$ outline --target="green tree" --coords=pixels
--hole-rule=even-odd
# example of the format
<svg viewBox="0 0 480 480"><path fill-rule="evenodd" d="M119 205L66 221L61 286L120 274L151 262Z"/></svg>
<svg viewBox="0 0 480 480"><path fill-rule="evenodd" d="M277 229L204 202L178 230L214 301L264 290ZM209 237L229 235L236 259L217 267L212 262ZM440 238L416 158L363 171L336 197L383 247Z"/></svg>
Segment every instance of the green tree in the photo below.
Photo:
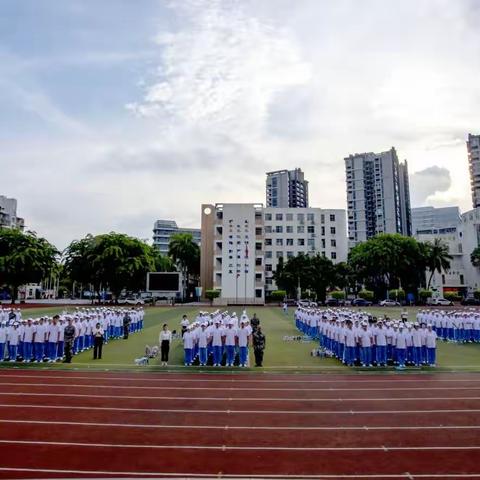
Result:
<svg viewBox="0 0 480 480"><path fill-rule="evenodd" d="M285 264L282 263L278 266L274 276L275 281L279 289L285 290L289 296L296 298L296 292L298 285L303 291L310 290L315 292L317 300L325 301L327 287L335 287L335 269L331 260L322 255L309 256L301 253L295 257L289 258Z"/></svg>
<svg viewBox="0 0 480 480"><path fill-rule="evenodd" d="M205 291L205 298L207 298L213 305L213 300L221 295L221 290L217 289L211 289Z"/></svg>
<svg viewBox="0 0 480 480"><path fill-rule="evenodd" d="M28 232L24 233L17 229L8 229L0 228L0 284L6 284L11 288L12 294L12 303L14 303L18 293L18 287L28 283L38 283L56 269L59 256L59 251L45 239L37 236L34 232Z"/></svg>
<svg viewBox="0 0 480 480"><path fill-rule="evenodd" d="M480 268L480 246L478 247L476 247L472 252L470 257L472 265L478 268L479 266Z"/></svg>
<svg viewBox="0 0 480 480"><path fill-rule="evenodd" d="M146 276L147 272L155 270L155 252L153 248L141 240L114 232L108 234L104 234L93 237L89 235L82 240L72 242L65 252L65 269L73 280L83 283L91 283L94 287L95 292L100 293L100 287L109 288L116 300L123 289L135 291L145 288Z"/></svg>
<svg viewBox="0 0 480 480"><path fill-rule="evenodd" d="M200 270L200 250L198 245L193 240L193 235L186 233L179 233L171 236L169 246L169 255L177 265L183 276L184 280L184 298L186 295L186 290L190 282L190 275L198 275Z"/></svg>
<svg viewBox="0 0 480 480"><path fill-rule="evenodd" d="M430 272L427 284L427 289L429 289L435 272L441 273L443 271L448 271L450 267L450 262L453 257L449 253L449 247L441 239L435 238L433 243L427 242L425 244L426 264L429 271Z"/></svg>
<svg viewBox="0 0 480 480"><path fill-rule="evenodd" d="M381 234L357 245L349 252L349 264L358 282L374 290L376 296L382 298L386 291L391 288L397 288L401 285L406 291L416 291L419 285L423 283L426 266L426 259L425 246L414 239L397 234Z"/></svg>

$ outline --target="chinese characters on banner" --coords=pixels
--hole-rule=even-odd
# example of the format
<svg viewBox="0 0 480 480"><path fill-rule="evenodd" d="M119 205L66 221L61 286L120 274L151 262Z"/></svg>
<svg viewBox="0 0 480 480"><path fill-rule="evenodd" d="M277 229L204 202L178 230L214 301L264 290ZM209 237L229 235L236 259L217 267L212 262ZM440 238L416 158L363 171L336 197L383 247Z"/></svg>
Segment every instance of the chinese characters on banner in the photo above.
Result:
<svg viewBox="0 0 480 480"><path fill-rule="evenodd" d="M246 276L249 272L249 267L248 265L250 240L249 235L249 223L248 219L245 219L243 224L239 223L235 224L232 219L228 219L228 257L229 261L228 266L228 273L232 275L235 274L239 278L243 272Z"/></svg>

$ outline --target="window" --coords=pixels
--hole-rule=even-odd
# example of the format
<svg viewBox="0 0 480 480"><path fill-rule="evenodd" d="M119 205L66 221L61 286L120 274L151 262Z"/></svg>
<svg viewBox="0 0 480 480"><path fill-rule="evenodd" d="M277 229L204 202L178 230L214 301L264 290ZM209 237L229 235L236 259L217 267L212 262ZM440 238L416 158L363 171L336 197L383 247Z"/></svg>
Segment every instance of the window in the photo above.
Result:
<svg viewBox="0 0 480 480"><path fill-rule="evenodd" d="M271 246L272 244L272 239L270 238L266 238L265 241L265 246Z"/></svg>
<svg viewBox="0 0 480 480"><path fill-rule="evenodd" d="M272 219L272 214L270 213L266 213L265 216L265 221L271 221Z"/></svg>
<svg viewBox="0 0 480 480"><path fill-rule="evenodd" d="M314 221L314 214L312 213L307 213L307 221L312 222Z"/></svg>
<svg viewBox="0 0 480 480"><path fill-rule="evenodd" d="M294 257L294 252L292 251L287 251L287 258L291 258Z"/></svg>
<svg viewBox="0 0 480 480"><path fill-rule="evenodd" d="M283 239L281 238L277 238L276 241L276 246L283 246Z"/></svg>
<svg viewBox="0 0 480 480"><path fill-rule="evenodd" d="M336 229L335 227L331 227L330 229L330 233L333 235L337 234L336 233Z"/></svg>
<svg viewBox="0 0 480 480"><path fill-rule="evenodd" d="M265 225L264 230L266 234L268 233L272 233L272 226L266 226Z"/></svg>
<svg viewBox="0 0 480 480"><path fill-rule="evenodd" d="M256 266L261 266L262 264L262 258L260 257L258 258L256 258L255 263Z"/></svg>
<svg viewBox="0 0 480 480"><path fill-rule="evenodd" d="M258 236L261 236L262 234L262 228L257 227L255 230L255 234Z"/></svg>
<svg viewBox="0 0 480 480"><path fill-rule="evenodd" d="M464 275L461 274L459 277L460 277L460 284L463 285L464 283Z"/></svg>
<svg viewBox="0 0 480 480"><path fill-rule="evenodd" d="M303 226L297 226L297 232L298 234L302 234L305 233L305 227Z"/></svg>
<svg viewBox="0 0 480 480"><path fill-rule="evenodd" d="M310 247L314 247L315 245L315 239L311 238L309 239L307 239L307 245Z"/></svg>
<svg viewBox="0 0 480 480"><path fill-rule="evenodd" d="M335 214L330 214L330 222L335 222Z"/></svg>
<svg viewBox="0 0 480 480"><path fill-rule="evenodd" d="M323 214L321 214L321 224L324 224L325 222L325 215Z"/></svg>
<svg viewBox="0 0 480 480"><path fill-rule="evenodd" d="M312 225L308 226L307 227L307 232L310 233L315 233L315 227Z"/></svg>
<svg viewBox="0 0 480 480"><path fill-rule="evenodd" d="M265 271L270 272L272 271L273 267L273 265L271 264L265 264Z"/></svg>
<svg viewBox="0 0 480 480"><path fill-rule="evenodd" d="M279 225L277 225L275 229L276 233L283 233L283 226Z"/></svg>
<svg viewBox="0 0 480 480"><path fill-rule="evenodd" d="M283 214L279 213L275 214L275 220L278 221L282 221L283 219Z"/></svg>
<svg viewBox="0 0 480 480"><path fill-rule="evenodd" d="M262 274L260 273L256 273L255 275L255 279L258 280L260 280L261 282L262 278Z"/></svg>
<svg viewBox="0 0 480 480"><path fill-rule="evenodd" d="M293 214L291 213L287 213L286 216L286 221L293 221Z"/></svg>
<svg viewBox="0 0 480 480"><path fill-rule="evenodd" d="M257 298L261 298L262 296L262 290L260 289L256 289L255 292L255 297Z"/></svg>
<svg viewBox="0 0 480 480"><path fill-rule="evenodd" d="M325 228L323 225L321 228L321 235L324 236L325 234Z"/></svg>
<svg viewBox="0 0 480 480"><path fill-rule="evenodd" d="M331 259L335 259L337 258L336 253L337 252L331 252Z"/></svg>
<svg viewBox="0 0 480 480"><path fill-rule="evenodd" d="M446 275L442 274L442 285L446 284L445 283L445 276Z"/></svg>
<svg viewBox="0 0 480 480"><path fill-rule="evenodd" d="M265 251L265 258L272 258L272 251Z"/></svg>
<svg viewBox="0 0 480 480"><path fill-rule="evenodd" d="M321 239L321 246L322 248L326 248L326 244L325 239Z"/></svg>
<svg viewBox="0 0 480 480"><path fill-rule="evenodd" d="M304 246L305 244L305 240L303 238L299 238L298 240L297 238L297 245L300 246Z"/></svg>
<svg viewBox="0 0 480 480"><path fill-rule="evenodd" d="M304 220L304 214L299 213L298 215L297 213L297 219L299 222L303 222Z"/></svg>
<svg viewBox="0 0 480 480"><path fill-rule="evenodd" d="M282 258L283 258L283 252L281 251L277 251L276 254L277 259Z"/></svg>
<svg viewBox="0 0 480 480"><path fill-rule="evenodd" d="M293 233L293 227L292 225L288 225L287 227L286 225L286 233Z"/></svg>
<svg viewBox="0 0 480 480"><path fill-rule="evenodd" d="M288 246L292 246L294 245L294 241L293 238L287 238L286 241L286 245Z"/></svg>
<svg viewBox="0 0 480 480"><path fill-rule="evenodd" d="M331 247L336 247L336 241L335 239L331 239Z"/></svg>

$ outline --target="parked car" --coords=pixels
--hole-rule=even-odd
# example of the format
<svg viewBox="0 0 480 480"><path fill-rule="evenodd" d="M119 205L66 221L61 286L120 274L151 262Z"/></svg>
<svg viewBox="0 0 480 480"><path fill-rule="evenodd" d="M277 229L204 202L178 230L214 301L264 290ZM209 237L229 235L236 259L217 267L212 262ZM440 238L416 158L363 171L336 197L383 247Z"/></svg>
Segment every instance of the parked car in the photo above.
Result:
<svg viewBox="0 0 480 480"><path fill-rule="evenodd" d="M344 300L341 300L333 298L327 298L325 302L325 306L329 306L333 307L338 306L344 306L345 304Z"/></svg>
<svg viewBox="0 0 480 480"><path fill-rule="evenodd" d="M372 304L372 302L361 298L356 298L351 301L351 305L354 306L371 306Z"/></svg>
<svg viewBox="0 0 480 480"><path fill-rule="evenodd" d="M438 298L433 298L428 301L427 304L433 306L453 306L453 302L444 298L440 297Z"/></svg>
<svg viewBox="0 0 480 480"><path fill-rule="evenodd" d="M473 297L466 297L468 298L464 298L461 302L462 305L478 306L480 305L480 300Z"/></svg>
<svg viewBox="0 0 480 480"><path fill-rule="evenodd" d="M284 302L285 304L286 302L287 306L297 306L297 301L294 299L285 299Z"/></svg>
<svg viewBox="0 0 480 480"><path fill-rule="evenodd" d="M380 307L381 306L387 307L394 306L400 306L401 304L397 301L390 299L386 299L379 302Z"/></svg>
<svg viewBox="0 0 480 480"><path fill-rule="evenodd" d="M119 304L134 305L144 305L145 301L140 297L132 295L124 297L119 297L118 302Z"/></svg>

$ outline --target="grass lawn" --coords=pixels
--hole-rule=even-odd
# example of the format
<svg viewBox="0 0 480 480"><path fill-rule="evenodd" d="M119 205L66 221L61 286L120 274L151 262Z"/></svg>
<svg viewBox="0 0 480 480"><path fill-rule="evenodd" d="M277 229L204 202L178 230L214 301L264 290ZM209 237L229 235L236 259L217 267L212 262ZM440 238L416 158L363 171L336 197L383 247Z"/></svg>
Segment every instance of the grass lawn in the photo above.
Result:
<svg viewBox="0 0 480 480"><path fill-rule="evenodd" d="M134 359L142 356L146 345L158 345L158 335L163 324L168 323L170 330L179 330L180 320L183 314L187 314L191 320L199 309L191 307L153 307L146 310L144 331L130 336L129 340L115 340L104 346L103 360L92 361L92 351L84 352L74 357L72 365L57 364L25 365L26 368L76 368L80 367L85 368L121 369L128 368L137 370L148 369L160 369L160 360L153 360L148 367L138 367L134 365ZM315 342L284 341L282 337L298 335L293 319L293 308L285 316L279 307L259 307L247 309L249 314L257 313L267 340L263 370L310 371L321 369L333 372L347 372L360 369L349 369L333 359L321 359L310 355L311 350L317 346ZM462 345L438 342L437 370L480 370L480 345L476 344ZM169 368L180 368L184 371L197 371L206 367L183 367L183 348L180 341L175 341L171 347ZM25 318L61 313L66 307L33 308L23 313ZM391 318L399 318L401 308L391 308L372 307L365 310L378 318L387 315ZM408 311L410 320L414 320L418 309L412 306ZM230 308L231 311L241 312L241 308ZM253 364L253 354L251 354L251 364ZM434 369L424 369L430 372ZM251 368L256 371L261 369ZM207 370L219 370L211 368Z"/></svg>

